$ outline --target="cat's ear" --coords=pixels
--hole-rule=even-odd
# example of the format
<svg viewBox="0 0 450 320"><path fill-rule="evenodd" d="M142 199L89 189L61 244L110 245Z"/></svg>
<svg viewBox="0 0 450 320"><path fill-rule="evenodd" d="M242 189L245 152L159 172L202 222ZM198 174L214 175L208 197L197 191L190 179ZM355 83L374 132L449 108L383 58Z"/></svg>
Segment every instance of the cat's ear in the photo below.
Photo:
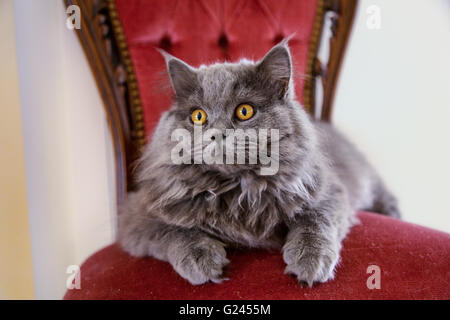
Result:
<svg viewBox="0 0 450 320"><path fill-rule="evenodd" d="M273 47L264 57L257 65L258 72L263 73L263 77L267 78L274 82L277 86L281 98L285 97L285 96L289 89L292 72L292 66L291 57L289 49L287 45L287 41L284 41L279 44Z"/></svg>
<svg viewBox="0 0 450 320"><path fill-rule="evenodd" d="M167 68L171 83L177 97L180 98L189 96L196 87L197 85L197 74L194 68L188 65L188 64L177 58L160 49L157 50L163 55L166 62Z"/></svg>

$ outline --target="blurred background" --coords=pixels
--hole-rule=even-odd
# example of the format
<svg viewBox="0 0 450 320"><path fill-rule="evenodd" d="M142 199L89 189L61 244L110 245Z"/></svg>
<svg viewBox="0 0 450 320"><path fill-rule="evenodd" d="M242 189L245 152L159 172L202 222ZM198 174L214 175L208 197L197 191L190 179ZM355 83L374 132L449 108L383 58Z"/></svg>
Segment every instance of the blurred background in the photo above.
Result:
<svg viewBox="0 0 450 320"><path fill-rule="evenodd" d="M114 241L116 208L114 167L111 140L101 100L88 64L74 31L67 29L64 3L59 0L0 0L0 103L2 115L0 121L0 299L19 298L58 299L65 293L69 266L78 265L96 250ZM334 108L333 122L350 137L368 157L400 200L401 209L405 220L450 233L450 210L447 203L450 177L450 124L450 0L361 0L338 84ZM380 23L375 26L367 22L375 7L379 9Z"/></svg>

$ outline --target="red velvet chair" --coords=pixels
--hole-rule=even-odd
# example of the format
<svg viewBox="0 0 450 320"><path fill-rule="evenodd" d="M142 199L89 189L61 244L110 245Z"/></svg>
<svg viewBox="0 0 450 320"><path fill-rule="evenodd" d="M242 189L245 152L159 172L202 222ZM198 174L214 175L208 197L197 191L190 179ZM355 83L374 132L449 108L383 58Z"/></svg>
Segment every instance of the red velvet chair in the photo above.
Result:
<svg viewBox="0 0 450 320"><path fill-rule="evenodd" d="M234 61L242 57L258 59L271 47L285 37L293 35L290 42L296 73L305 75L295 79L297 95L309 111L325 120L330 120L335 85L356 5L356 0L228 0L130 0L102 0L90 2L66 0L66 4L78 4L82 10L82 28L77 32L90 62L105 104L115 148L117 172L117 196L119 205L133 185L130 168L157 122L161 113L170 106L170 92L158 90L165 71L164 60L154 47L160 47L193 65L225 60ZM200 286L193 286L176 274L169 264L152 258L133 258L114 244L94 254L81 267L82 290L69 290L64 299L450 299L450 235L371 213L359 212L360 224L354 227L344 242L341 260L334 280L308 288L301 287L293 277L284 274L284 264L279 251L250 250L229 252L230 263L225 274L231 279L221 284L208 283ZM334 14L329 61L325 65L317 59L317 50L327 12ZM322 104L316 108L315 83L320 76L323 86ZM372 288L372 279L379 270L380 288Z"/></svg>

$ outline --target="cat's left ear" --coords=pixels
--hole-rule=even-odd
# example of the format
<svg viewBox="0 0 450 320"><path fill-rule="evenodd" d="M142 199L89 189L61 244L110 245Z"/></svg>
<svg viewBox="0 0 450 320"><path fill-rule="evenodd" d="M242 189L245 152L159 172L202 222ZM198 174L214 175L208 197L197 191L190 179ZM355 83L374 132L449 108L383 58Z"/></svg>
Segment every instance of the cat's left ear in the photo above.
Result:
<svg viewBox="0 0 450 320"><path fill-rule="evenodd" d="M292 62L290 52L286 41L284 41L279 44L273 47L264 57L257 65L258 71L262 73L264 77L269 79L275 83L280 94L280 98L284 98L289 90L290 83L292 72Z"/></svg>
<svg viewBox="0 0 450 320"><path fill-rule="evenodd" d="M194 68L188 65L188 64L181 60L160 49L157 49L163 56L166 62L168 72L171 82L173 88L177 97L182 98L189 96L193 92L197 86L197 74Z"/></svg>

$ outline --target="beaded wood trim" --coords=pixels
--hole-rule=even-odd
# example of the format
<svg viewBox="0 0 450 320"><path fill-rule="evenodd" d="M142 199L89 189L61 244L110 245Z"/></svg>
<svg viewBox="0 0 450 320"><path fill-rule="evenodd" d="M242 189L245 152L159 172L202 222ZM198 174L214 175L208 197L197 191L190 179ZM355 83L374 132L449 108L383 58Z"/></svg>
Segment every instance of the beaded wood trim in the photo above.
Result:
<svg viewBox="0 0 450 320"><path fill-rule="evenodd" d="M315 88L314 88L316 81L316 75L314 71L315 68L316 58L320 42L322 32L324 17L324 0L317 0L317 4L311 37L309 47L307 59L306 76L304 87L303 96L303 101L304 107L313 117L315 110Z"/></svg>
<svg viewBox="0 0 450 320"><path fill-rule="evenodd" d="M334 97L338 78L342 62L357 6L357 0L317 0L317 5L316 12L307 60L306 78L304 89L304 105L306 109L313 117L317 117L316 106L316 87L317 79L320 77L323 90L319 116L321 120L329 122L331 121ZM327 40L329 41L329 55L326 62L321 62L318 57L318 52L323 34L323 30L325 23L325 18L329 12L331 34Z"/></svg>
<svg viewBox="0 0 450 320"><path fill-rule="evenodd" d="M107 0L107 6L114 34L121 59L125 67L128 89L128 99L130 107L131 125L131 138L135 143L138 150L140 150L145 146L146 142L145 128L142 104L140 97L138 85L133 65L124 33L123 28L119 19L116 4L114 0Z"/></svg>

